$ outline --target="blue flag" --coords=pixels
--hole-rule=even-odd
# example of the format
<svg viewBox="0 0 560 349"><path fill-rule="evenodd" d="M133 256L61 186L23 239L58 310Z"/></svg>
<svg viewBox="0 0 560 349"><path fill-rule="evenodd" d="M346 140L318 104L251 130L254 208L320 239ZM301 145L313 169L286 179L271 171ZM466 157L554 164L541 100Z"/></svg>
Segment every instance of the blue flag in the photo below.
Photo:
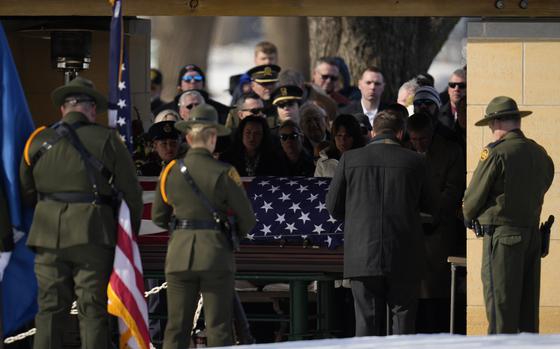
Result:
<svg viewBox="0 0 560 349"><path fill-rule="evenodd" d="M124 43L124 35L122 13L122 0L113 0L113 14L111 22L110 35L109 68L109 126L117 129L119 135L130 151L132 151L131 101L128 67L128 55Z"/></svg>
<svg viewBox="0 0 560 349"><path fill-rule="evenodd" d="M33 122L3 28L0 23L0 134L2 165L0 174L9 205L12 225L17 229L27 233L31 224L32 210L22 208L19 192L19 166L25 143L28 137L34 129ZM37 284L33 269L34 255L25 245L27 234L18 240L1 283L2 293L2 316L5 336L9 335L20 328L34 317L37 311L36 297L37 293Z"/></svg>

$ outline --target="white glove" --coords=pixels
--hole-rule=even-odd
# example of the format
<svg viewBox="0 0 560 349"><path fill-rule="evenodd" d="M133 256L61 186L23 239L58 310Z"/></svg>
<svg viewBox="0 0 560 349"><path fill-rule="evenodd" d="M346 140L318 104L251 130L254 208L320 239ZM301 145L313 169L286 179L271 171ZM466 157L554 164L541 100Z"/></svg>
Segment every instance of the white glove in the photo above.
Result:
<svg viewBox="0 0 560 349"><path fill-rule="evenodd" d="M12 252L0 252L0 281L2 281L4 272L9 262Z"/></svg>

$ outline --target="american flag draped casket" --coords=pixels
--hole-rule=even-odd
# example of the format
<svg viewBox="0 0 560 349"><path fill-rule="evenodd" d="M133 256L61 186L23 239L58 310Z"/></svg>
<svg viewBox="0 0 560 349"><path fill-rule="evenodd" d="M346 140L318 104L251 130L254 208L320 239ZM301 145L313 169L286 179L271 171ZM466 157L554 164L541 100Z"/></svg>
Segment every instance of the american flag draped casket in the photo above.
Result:
<svg viewBox="0 0 560 349"><path fill-rule="evenodd" d="M242 244L309 244L313 246L326 247L330 249L335 249L343 243L343 223L334 219L327 211L325 203L326 194L330 183L330 178L302 177L256 177L242 179L256 216L257 222L255 227L242 242ZM140 181L144 191L144 211L140 235L161 233L165 230L153 224L151 220L151 208L157 183L157 177L141 177Z"/></svg>

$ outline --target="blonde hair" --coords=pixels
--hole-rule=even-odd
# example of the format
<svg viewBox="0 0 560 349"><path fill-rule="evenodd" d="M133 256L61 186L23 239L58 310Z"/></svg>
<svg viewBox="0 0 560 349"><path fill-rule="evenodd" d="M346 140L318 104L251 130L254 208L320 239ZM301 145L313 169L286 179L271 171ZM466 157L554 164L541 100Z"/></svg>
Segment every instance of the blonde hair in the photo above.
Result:
<svg viewBox="0 0 560 349"><path fill-rule="evenodd" d="M196 124L192 126L187 130L187 134L190 140L191 145L206 145L213 135L217 135L217 130L215 126L209 125Z"/></svg>

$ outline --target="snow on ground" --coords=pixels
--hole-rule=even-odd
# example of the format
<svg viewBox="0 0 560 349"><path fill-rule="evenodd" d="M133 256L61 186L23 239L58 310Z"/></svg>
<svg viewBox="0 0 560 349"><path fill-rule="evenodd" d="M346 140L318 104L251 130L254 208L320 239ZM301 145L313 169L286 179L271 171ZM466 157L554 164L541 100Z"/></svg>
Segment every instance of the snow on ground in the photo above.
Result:
<svg viewBox="0 0 560 349"><path fill-rule="evenodd" d="M560 348L560 335L547 335L525 334L513 335L473 336L450 335L446 334L375 337L360 337L352 338L297 341L246 346L236 346L230 348L241 349L266 349L273 348L283 349L310 348L333 349L367 349L371 348L394 349L470 349L478 348L491 349L518 349L541 348Z"/></svg>

